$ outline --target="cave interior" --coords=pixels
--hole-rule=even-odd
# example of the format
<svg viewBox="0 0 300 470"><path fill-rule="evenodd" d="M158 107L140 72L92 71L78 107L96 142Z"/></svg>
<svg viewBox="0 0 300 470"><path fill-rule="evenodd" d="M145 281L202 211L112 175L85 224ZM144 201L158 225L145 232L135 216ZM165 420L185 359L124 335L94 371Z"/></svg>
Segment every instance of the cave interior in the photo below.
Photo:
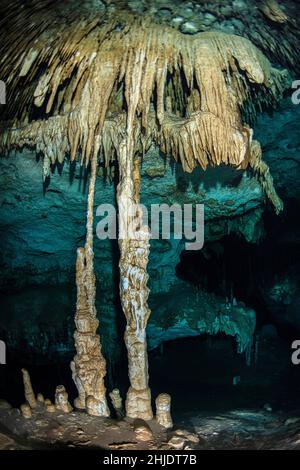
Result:
<svg viewBox="0 0 300 470"><path fill-rule="evenodd" d="M300 448L300 364L292 360L292 344L300 338L300 136L299 132L300 108L292 99L292 85L300 71L296 45L300 46L299 22L296 0L178 1L78 1L56 2L15 0L1 3L0 79L7 83L7 103L1 104L0 131L0 339L6 347L6 363L0 365L0 448L55 448L59 446L113 448L168 449ZM132 201L149 209L155 204L204 206L204 246L199 250L187 250L186 239L174 236L152 239L138 209L136 215L140 240L98 238L97 227L102 218L96 208L105 203L118 209L117 228L127 230L131 215L126 212ZM171 401L171 416L160 410L157 397ZM89 440L74 439L71 419ZM52 424L55 415L62 431ZM110 393L118 389L116 402Z"/></svg>

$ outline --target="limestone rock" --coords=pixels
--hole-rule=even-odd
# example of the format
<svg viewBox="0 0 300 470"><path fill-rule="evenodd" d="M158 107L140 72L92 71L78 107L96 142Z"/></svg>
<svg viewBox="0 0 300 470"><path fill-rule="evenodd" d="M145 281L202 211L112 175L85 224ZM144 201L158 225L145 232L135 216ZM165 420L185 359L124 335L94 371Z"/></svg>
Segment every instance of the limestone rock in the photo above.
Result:
<svg viewBox="0 0 300 470"><path fill-rule="evenodd" d="M183 438L187 441L196 444L198 444L200 440L197 434L181 429L177 429L174 434Z"/></svg>
<svg viewBox="0 0 300 470"><path fill-rule="evenodd" d="M181 32L187 34L195 34L199 32L199 27L197 27L196 23L192 22L193 21L189 21L183 23L180 28Z"/></svg>
<svg viewBox="0 0 300 470"><path fill-rule="evenodd" d="M87 220L87 230L85 246L77 249L76 274L77 300L75 320L76 330L74 336L77 355L71 363L72 376L78 391L78 397L74 402L75 406L80 409L86 409L89 414L100 416L109 416L109 410L106 399L106 390L104 382L104 378L106 374L106 362L102 354L100 338L96 333L99 323L95 306L96 290L96 280L94 269L93 235L94 205L95 186L97 171L97 158L98 148L93 157L91 168L91 177L89 186Z"/></svg>
<svg viewBox="0 0 300 470"><path fill-rule="evenodd" d="M109 414L108 408L106 402L104 404L103 401L98 399L91 395L86 398L86 410L89 415L94 416L108 416Z"/></svg>
<svg viewBox="0 0 300 470"><path fill-rule="evenodd" d="M32 412L31 408L28 403L24 403L26 404L22 404L20 408L21 413L24 418L31 418L32 416Z"/></svg>
<svg viewBox="0 0 300 470"><path fill-rule="evenodd" d="M47 412L50 413L54 413L56 412L56 408L54 404L49 400L45 400L45 407Z"/></svg>
<svg viewBox="0 0 300 470"><path fill-rule="evenodd" d="M291 417L287 419L286 419L284 423L285 426L288 426L299 422L300 420L300 418L298 417Z"/></svg>
<svg viewBox="0 0 300 470"><path fill-rule="evenodd" d="M8 410L12 409L12 407L9 402L3 399L0 399L0 410Z"/></svg>
<svg viewBox="0 0 300 470"><path fill-rule="evenodd" d="M113 389L109 394L113 406L118 418L122 418L124 416L122 399L120 395L120 393L119 389Z"/></svg>
<svg viewBox="0 0 300 470"><path fill-rule="evenodd" d="M66 388L62 385L58 385L56 389L55 394L55 405L56 409L64 412L65 413L69 413L72 411L72 407L69 402L68 399L68 394L65 389Z"/></svg>
<svg viewBox="0 0 300 470"><path fill-rule="evenodd" d="M173 427L173 423L170 412L171 404L171 396L165 393L163 393L158 395L156 399L156 419L158 423L159 424L164 427L164 428L169 429Z"/></svg>
<svg viewBox="0 0 300 470"><path fill-rule="evenodd" d="M169 446L175 449L179 450L183 449L185 444L185 440L183 437L177 436L172 436L167 443Z"/></svg>
<svg viewBox="0 0 300 470"><path fill-rule="evenodd" d="M278 0L262 0L260 5L260 9L266 17L270 20L275 22L276 23L284 23L288 20L287 16L279 5L277 1Z"/></svg>
<svg viewBox="0 0 300 470"><path fill-rule="evenodd" d="M120 180L117 190L117 199L119 215L119 239L120 259L119 263L120 273L120 296L122 307L127 323L124 337L128 355L128 362L130 385L125 402L126 416L133 418L152 419L153 415L151 404L151 393L149 387L146 327L151 312L148 303L149 290L147 284L149 278L147 270L150 246L150 232L148 226L144 225L142 209L140 205L140 185L141 181L140 170L140 160L134 158L133 137L133 128L129 128L127 140L120 144L119 163ZM128 92L137 93L138 89L133 88Z"/></svg>
<svg viewBox="0 0 300 470"><path fill-rule="evenodd" d="M30 376L27 370L23 368L22 371L24 388L25 398L31 408L35 408L37 405L36 399L32 386L30 378Z"/></svg>
<svg viewBox="0 0 300 470"><path fill-rule="evenodd" d="M151 420L153 417L152 409L148 406L151 404L151 393L149 388L138 390L130 387L127 393L126 402L126 413L127 417L132 418L140 417L142 419L147 420Z"/></svg>
<svg viewBox="0 0 300 470"><path fill-rule="evenodd" d="M40 393L38 393L37 396L37 402L41 404L44 404L45 402L44 396Z"/></svg>
<svg viewBox="0 0 300 470"><path fill-rule="evenodd" d="M0 450L4 450L8 449L13 448L14 444L15 446L15 441L8 436L2 433L0 433Z"/></svg>

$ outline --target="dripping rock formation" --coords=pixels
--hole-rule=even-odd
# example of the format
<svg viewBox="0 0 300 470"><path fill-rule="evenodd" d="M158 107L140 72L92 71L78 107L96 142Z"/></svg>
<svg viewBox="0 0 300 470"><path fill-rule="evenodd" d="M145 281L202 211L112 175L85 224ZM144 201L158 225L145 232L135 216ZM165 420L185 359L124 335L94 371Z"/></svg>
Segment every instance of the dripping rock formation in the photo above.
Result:
<svg viewBox="0 0 300 470"><path fill-rule="evenodd" d="M298 387L289 359L289 343L299 332L299 241L299 136L297 131L300 109L291 102L292 84L300 70L297 52L300 46L297 2L292 0L169 1L153 0L92 1L2 0L0 8L0 80L5 86L5 103L1 104L0 127L0 296L3 307L0 317L0 339L5 341L11 363L0 382L0 396L11 399L20 410L4 409L4 425L37 434L35 423L56 417L67 432L48 437L56 442L73 442L71 421L76 418L89 437L95 432L93 423L100 422L105 434L98 443L109 448L138 448L191 449L203 445L197 412L210 410L215 393L224 396L224 410L255 400L255 407L264 410L272 408L265 399L271 388L278 403L290 403ZM204 205L204 247L200 250L188 251L185 237L163 237L163 227L158 227L159 239L152 238L152 225L145 220L143 210L159 204L171 208ZM193 390L189 404L198 435L178 428L165 435L182 416L183 382ZM114 208L114 238L100 239L97 226L109 208ZM14 369L22 369L24 390L15 386ZM3 447L20 446L5 435ZM278 378L287 377L295 386L292 391ZM264 417L258 411L254 421L259 430ZM285 446L291 445L294 427L286 435ZM45 373L45 365L50 368L47 382L39 376ZM265 368L269 360L271 373L266 379ZM277 374L272 360L280 357ZM199 353L199 373L194 361ZM155 396L156 414L151 407ZM193 215L191 228L198 222ZM42 392L35 396L34 387Z"/></svg>

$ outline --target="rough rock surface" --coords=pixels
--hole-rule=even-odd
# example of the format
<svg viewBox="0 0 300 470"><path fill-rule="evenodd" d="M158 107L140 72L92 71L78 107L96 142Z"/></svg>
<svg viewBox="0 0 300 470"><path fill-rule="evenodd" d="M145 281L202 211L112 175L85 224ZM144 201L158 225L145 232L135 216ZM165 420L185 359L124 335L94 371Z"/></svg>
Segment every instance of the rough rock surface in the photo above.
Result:
<svg viewBox="0 0 300 470"><path fill-rule="evenodd" d="M281 413L273 414L262 412L255 412L248 410L239 410L216 415L206 414L194 416L185 423L189 429L181 427L169 434L153 420L147 423L136 423L135 427L129 421L116 421L106 418L92 417L82 413L72 412L68 414L56 412L52 414L48 414L41 410L34 411L32 419L24 419L17 410L13 410L0 412L0 449L24 450L29 449L39 450L56 449L116 449L144 450L205 449L291 449L295 450L300 448L299 420L297 416L289 416ZM256 435L259 428L259 439Z"/></svg>

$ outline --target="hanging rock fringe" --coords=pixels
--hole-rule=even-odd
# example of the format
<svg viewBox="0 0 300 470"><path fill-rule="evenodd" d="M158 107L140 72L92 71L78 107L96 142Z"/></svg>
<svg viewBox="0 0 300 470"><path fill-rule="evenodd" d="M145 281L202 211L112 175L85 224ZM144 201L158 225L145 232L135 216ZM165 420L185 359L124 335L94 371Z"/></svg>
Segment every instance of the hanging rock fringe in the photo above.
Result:
<svg viewBox="0 0 300 470"><path fill-rule="evenodd" d="M48 1L32 1L31 9L26 10L20 1L8 2L6 8L6 19L1 22L1 48L0 69L8 90L8 98L2 114L0 151L32 145L45 156L44 176L49 175L49 163L62 162L67 154L73 160L78 157L87 166L98 145L99 155L107 166L112 159L118 158L118 147L130 128L134 153L146 150L153 140L159 145L162 151L181 161L184 169L191 172L198 163L204 168L208 165L229 164L239 168L246 168L251 160L252 146L252 130L242 121L241 114L247 107L249 119L255 115L255 107L272 106L280 99L287 83L287 72L275 70L260 51L248 40L237 36L216 32L201 33L194 36L183 35L172 29L126 13L96 15L66 9L63 16L59 16L55 8L47 8ZM268 196L274 200L269 184L262 183ZM4 33L3 27L10 23L11 34ZM280 210L281 203L275 201L276 211ZM128 111L132 106L134 110L129 117ZM266 172L260 172L259 180Z"/></svg>

